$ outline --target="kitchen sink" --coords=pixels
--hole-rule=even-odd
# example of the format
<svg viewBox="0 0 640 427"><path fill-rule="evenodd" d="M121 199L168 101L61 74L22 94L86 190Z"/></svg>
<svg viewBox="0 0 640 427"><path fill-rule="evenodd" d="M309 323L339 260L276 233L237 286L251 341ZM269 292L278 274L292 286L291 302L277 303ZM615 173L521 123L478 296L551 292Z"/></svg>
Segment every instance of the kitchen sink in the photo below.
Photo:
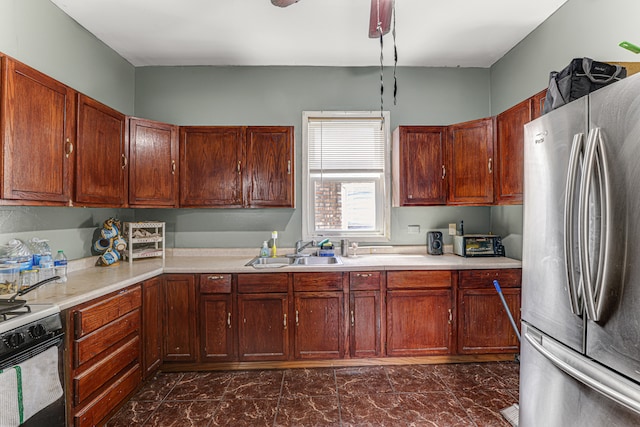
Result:
<svg viewBox="0 0 640 427"><path fill-rule="evenodd" d="M245 265L254 267L255 268L276 268L288 266L310 266L333 265L339 265L343 263L340 257L335 256L331 257L317 256L297 256L293 257L258 257L254 258Z"/></svg>
<svg viewBox="0 0 640 427"><path fill-rule="evenodd" d="M315 265L313 266L322 265L336 265L343 264L342 260L338 257L334 256L310 256L306 257L301 257L295 258L294 265Z"/></svg>

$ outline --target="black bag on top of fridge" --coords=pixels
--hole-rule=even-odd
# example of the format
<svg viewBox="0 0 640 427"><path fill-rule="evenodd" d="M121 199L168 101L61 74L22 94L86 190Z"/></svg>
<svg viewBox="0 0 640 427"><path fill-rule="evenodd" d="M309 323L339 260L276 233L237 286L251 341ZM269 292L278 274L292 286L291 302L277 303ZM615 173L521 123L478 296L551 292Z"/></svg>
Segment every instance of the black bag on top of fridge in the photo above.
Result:
<svg viewBox="0 0 640 427"><path fill-rule="evenodd" d="M626 68L618 65L595 61L592 58L574 58L569 65L560 71L553 71L550 73L549 84L543 108L543 115L567 103L584 96L594 91L626 77L627 73Z"/></svg>

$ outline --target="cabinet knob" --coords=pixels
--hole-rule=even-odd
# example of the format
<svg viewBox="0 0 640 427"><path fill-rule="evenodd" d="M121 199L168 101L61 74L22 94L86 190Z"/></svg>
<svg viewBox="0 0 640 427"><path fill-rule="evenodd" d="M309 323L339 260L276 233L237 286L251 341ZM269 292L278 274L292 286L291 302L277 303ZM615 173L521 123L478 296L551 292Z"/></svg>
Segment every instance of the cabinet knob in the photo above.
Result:
<svg viewBox="0 0 640 427"><path fill-rule="evenodd" d="M241 174L241 163L240 159L237 163L237 173L240 174Z"/></svg>
<svg viewBox="0 0 640 427"><path fill-rule="evenodd" d="M231 314L232 313L228 312L227 321L228 328L231 329Z"/></svg>
<svg viewBox="0 0 640 427"><path fill-rule="evenodd" d="M355 322L354 311L352 310L350 311L351 319L351 327L354 327L355 326Z"/></svg>
<svg viewBox="0 0 640 427"><path fill-rule="evenodd" d="M446 169L445 165L442 165L442 174L441 179L443 179L444 180L446 176Z"/></svg>
<svg viewBox="0 0 640 427"><path fill-rule="evenodd" d="M492 158L489 158L488 165L488 169L490 175L492 172Z"/></svg>
<svg viewBox="0 0 640 427"><path fill-rule="evenodd" d="M357 273L356 275L357 277L361 277L365 278L370 277L374 274L370 273Z"/></svg>
<svg viewBox="0 0 640 427"><path fill-rule="evenodd" d="M453 319L452 316L452 309L448 309L448 323L451 324Z"/></svg>
<svg viewBox="0 0 640 427"><path fill-rule="evenodd" d="M296 310L295 315L295 320L296 326L299 326L299 314L298 310Z"/></svg>
<svg viewBox="0 0 640 427"><path fill-rule="evenodd" d="M176 168L176 164L175 160L172 160L171 163L171 174L174 175L175 175Z"/></svg>
<svg viewBox="0 0 640 427"><path fill-rule="evenodd" d="M224 278L224 276L218 275L212 275L214 276L209 276L208 275L207 280L212 280L212 281L216 280L220 280Z"/></svg>
<svg viewBox="0 0 640 427"><path fill-rule="evenodd" d="M284 320L283 322L284 330L288 329L287 328L287 315L288 314L284 313Z"/></svg>
<svg viewBox="0 0 640 427"><path fill-rule="evenodd" d="M123 170L127 167L128 161L127 157L123 154L121 155L122 161L121 167Z"/></svg>
<svg viewBox="0 0 640 427"><path fill-rule="evenodd" d="M287 174L290 175L291 175L291 160L288 160L287 165Z"/></svg>

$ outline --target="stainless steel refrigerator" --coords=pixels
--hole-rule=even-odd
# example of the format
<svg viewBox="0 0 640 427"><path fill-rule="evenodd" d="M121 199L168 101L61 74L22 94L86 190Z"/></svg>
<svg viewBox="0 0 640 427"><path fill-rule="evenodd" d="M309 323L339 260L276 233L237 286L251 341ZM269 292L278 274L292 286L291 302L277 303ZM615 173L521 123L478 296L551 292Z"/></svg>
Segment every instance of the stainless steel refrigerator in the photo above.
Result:
<svg viewBox="0 0 640 427"><path fill-rule="evenodd" d="M520 378L520 427L589 426L640 426L640 75L634 75L548 113L525 126L523 229L522 336Z"/></svg>

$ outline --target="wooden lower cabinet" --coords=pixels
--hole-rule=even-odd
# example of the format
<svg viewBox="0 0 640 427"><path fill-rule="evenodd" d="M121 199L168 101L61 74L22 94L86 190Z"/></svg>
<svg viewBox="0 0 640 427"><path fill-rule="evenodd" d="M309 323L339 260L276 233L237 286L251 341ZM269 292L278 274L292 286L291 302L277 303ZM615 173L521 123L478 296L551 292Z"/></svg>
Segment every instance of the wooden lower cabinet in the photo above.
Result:
<svg viewBox="0 0 640 427"><path fill-rule="evenodd" d="M236 360L235 339L237 328L237 317L233 308L232 279L232 274L201 274L199 280L199 306L200 362L219 362Z"/></svg>
<svg viewBox="0 0 640 427"><path fill-rule="evenodd" d="M451 354L453 350L453 318L454 304L452 288L453 278L453 271L394 271L387 273L387 282L386 305L387 334L386 351L387 356L418 356Z"/></svg>
<svg viewBox="0 0 640 427"><path fill-rule="evenodd" d="M296 292L295 297L295 359L339 359L344 357L344 335L343 292Z"/></svg>
<svg viewBox="0 0 640 427"><path fill-rule="evenodd" d="M290 279L288 273L266 273L264 274L241 274L237 276L238 334L238 360L243 361L281 361L289 359L290 349L289 327L290 323L289 313L290 309Z"/></svg>
<svg viewBox="0 0 640 427"><path fill-rule="evenodd" d="M382 337L381 310L382 310L380 289L384 274L379 271L370 271L368 272L353 272L349 273L350 288L348 321L349 327L349 355L353 358L381 357L382 353L381 343Z"/></svg>
<svg viewBox="0 0 640 427"><path fill-rule="evenodd" d="M68 311L67 324L69 328L69 348L71 364L71 389L69 393L70 423L75 426L93 426L103 424L118 408L123 401L138 387L142 380L141 326L142 287L138 284L75 307Z"/></svg>
<svg viewBox="0 0 640 427"><path fill-rule="evenodd" d="M493 285L494 278L499 281L504 297L517 325L520 324L521 269L505 269L503 270L471 270L459 272L458 313L458 353L465 354L517 353L519 349L519 342L498 294Z"/></svg>
<svg viewBox="0 0 640 427"><path fill-rule="evenodd" d="M142 345L143 377L147 378L153 374L159 367L162 361L162 278L158 276L142 283L142 332L143 336Z"/></svg>
<svg viewBox="0 0 640 427"><path fill-rule="evenodd" d="M196 291L195 274L169 274L164 276L163 297L163 361L188 362L195 362L197 358L196 303Z"/></svg>

